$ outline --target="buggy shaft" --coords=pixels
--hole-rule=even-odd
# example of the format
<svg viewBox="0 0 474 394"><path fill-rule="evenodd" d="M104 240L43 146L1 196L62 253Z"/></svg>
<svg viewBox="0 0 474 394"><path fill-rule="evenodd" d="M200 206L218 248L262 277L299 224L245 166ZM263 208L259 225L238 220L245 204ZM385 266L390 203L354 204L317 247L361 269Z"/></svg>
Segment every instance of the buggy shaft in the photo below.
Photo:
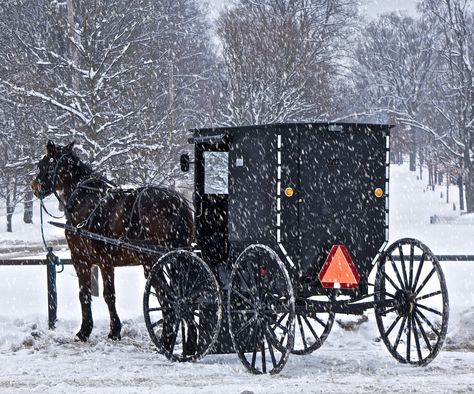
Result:
<svg viewBox="0 0 474 394"><path fill-rule="evenodd" d="M52 225L63 229L79 236L82 237L101 242L124 249L152 256L160 257L164 254L171 250L171 249L156 245L151 245L146 247L129 242L124 241L115 238L109 237L72 226L68 224L50 221L49 223Z"/></svg>

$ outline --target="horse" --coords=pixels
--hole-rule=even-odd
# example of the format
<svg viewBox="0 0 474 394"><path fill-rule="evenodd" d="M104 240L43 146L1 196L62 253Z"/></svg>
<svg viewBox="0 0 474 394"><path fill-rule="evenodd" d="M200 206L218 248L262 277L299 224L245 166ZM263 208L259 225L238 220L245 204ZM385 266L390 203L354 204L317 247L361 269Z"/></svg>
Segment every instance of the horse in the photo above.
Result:
<svg viewBox="0 0 474 394"><path fill-rule="evenodd" d="M165 248L174 248L189 247L193 240L194 234L193 213L185 198L176 192L160 187L144 187L128 190L117 188L104 177L92 170L91 166L83 162L73 150L74 141L64 146L56 145L49 140L46 146L46 155L38 162L38 172L32 183L33 194L41 199L54 194L63 206L67 224L79 228L108 237L159 246ZM79 298L82 314L82 324L76 335L77 339L84 342L88 340L93 328L93 320L91 306L91 271L93 265L97 265L101 271L103 282L103 296L108 307L110 318L110 331L107 338L114 340L121 340L121 322L115 307L114 267L142 264L146 278L157 258L139 252L126 250L100 241L84 238L73 232L66 230L65 234L71 255L71 259L79 281Z"/></svg>

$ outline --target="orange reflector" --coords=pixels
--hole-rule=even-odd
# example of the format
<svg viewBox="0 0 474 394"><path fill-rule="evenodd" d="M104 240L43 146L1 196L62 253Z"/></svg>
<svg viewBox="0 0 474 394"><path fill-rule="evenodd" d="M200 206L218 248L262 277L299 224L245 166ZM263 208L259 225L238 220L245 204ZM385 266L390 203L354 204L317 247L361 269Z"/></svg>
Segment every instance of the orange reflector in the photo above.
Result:
<svg viewBox="0 0 474 394"><path fill-rule="evenodd" d="M288 187L284 190L284 194L288 197L292 197L294 194L294 189L290 187Z"/></svg>
<svg viewBox="0 0 474 394"><path fill-rule="evenodd" d="M374 192L375 196L378 198L382 197L384 193L383 189L381 188L376 188Z"/></svg>
<svg viewBox="0 0 474 394"><path fill-rule="evenodd" d="M357 288L360 281L360 276L351 258L347 249L344 245L333 245L329 254L319 274L319 278L324 288Z"/></svg>

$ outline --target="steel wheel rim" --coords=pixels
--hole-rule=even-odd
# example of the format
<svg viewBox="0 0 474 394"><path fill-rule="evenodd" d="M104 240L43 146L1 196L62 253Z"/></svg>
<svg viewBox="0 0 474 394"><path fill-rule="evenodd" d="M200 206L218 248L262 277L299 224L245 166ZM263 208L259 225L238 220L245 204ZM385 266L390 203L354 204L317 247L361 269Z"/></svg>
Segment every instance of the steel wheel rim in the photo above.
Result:
<svg viewBox="0 0 474 394"><path fill-rule="evenodd" d="M243 364L249 371L255 374L269 373L276 374L280 372L286 363L294 344L294 326L295 310L293 290L288 272L276 253L265 245L251 245L238 258L233 267L231 275L228 296L228 308L229 330L234 348ZM255 254L265 256L267 260L267 265L260 265L250 262L248 258ZM245 343L241 342L246 333L247 328L249 332L245 339ZM244 267L251 272L252 276L244 271ZM279 287L284 287L283 295ZM269 269L265 274L264 269ZM255 287L252 292L251 287ZM262 282L260 287L259 280Z"/></svg>
<svg viewBox="0 0 474 394"><path fill-rule="evenodd" d="M182 362L198 360L206 355L213 347L217 339L220 329L222 317L222 302L218 283L214 275L206 263L192 252L182 250L170 252L162 256L152 268L146 282L143 302L145 323L150 337L160 353L164 354L169 360ZM155 291L156 284L162 285L159 290Z"/></svg>
<svg viewBox="0 0 474 394"><path fill-rule="evenodd" d="M428 247L415 239L406 238L398 241L391 245L381 257L376 275L375 288L375 300L396 299L400 305L392 308L375 307L375 315L381 337L390 353L400 362L414 365L425 366L435 358L441 349L447 333L449 314L449 301L445 279L438 260Z"/></svg>

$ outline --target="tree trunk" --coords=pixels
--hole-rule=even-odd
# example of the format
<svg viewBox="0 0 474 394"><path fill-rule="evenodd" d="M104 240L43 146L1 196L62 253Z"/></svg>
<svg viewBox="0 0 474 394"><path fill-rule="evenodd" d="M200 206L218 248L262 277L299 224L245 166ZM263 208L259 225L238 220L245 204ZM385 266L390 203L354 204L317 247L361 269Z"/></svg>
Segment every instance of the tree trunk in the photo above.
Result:
<svg viewBox="0 0 474 394"><path fill-rule="evenodd" d="M464 202L463 183L463 179L462 175L459 175L458 179L459 197L459 208L460 210L464 210Z"/></svg>
<svg viewBox="0 0 474 394"><path fill-rule="evenodd" d="M466 206L466 212L469 213L474 212L474 164L470 158L470 152L468 148L464 151L464 167L466 170L465 188Z"/></svg>
<svg viewBox="0 0 474 394"><path fill-rule="evenodd" d="M412 141L411 150L409 154L409 170L415 172L416 170L416 155L417 147L416 134L413 130L412 133Z"/></svg>
<svg viewBox="0 0 474 394"><path fill-rule="evenodd" d="M431 164L429 165L428 166L428 186L431 188L433 188L433 168Z"/></svg>
<svg viewBox="0 0 474 394"><path fill-rule="evenodd" d="M7 228L7 232L12 232L12 218L14 210L14 208L11 203L11 200L10 191L7 190L6 201L6 210Z"/></svg>
<svg viewBox="0 0 474 394"><path fill-rule="evenodd" d="M424 158L423 153L422 146L420 143L419 150L419 176L421 181L423 178L423 168Z"/></svg>
<svg viewBox="0 0 474 394"><path fill-rule="evenodd" d="M33 223L33 194L31 190L28 190L25 195L24 209L24 213L23 218L24 223L30 224Z"/></svg>
<svg viewBox="0 0 474 394"><path fill-rule="evenodd" d="M448 171L446 174L446 203L449 203L449 189L450 179L450 175Z"/></svg>

